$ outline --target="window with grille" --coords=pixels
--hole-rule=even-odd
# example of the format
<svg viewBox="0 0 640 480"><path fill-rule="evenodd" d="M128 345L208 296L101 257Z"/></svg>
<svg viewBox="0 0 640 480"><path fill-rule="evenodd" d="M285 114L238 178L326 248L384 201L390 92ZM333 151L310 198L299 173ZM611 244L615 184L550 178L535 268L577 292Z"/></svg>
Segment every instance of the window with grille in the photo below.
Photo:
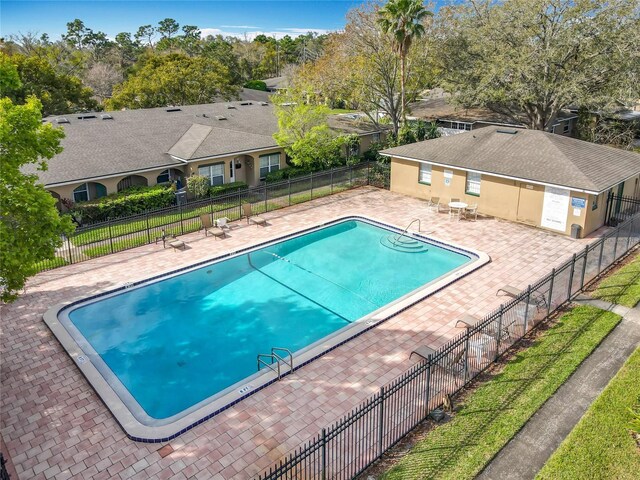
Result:
<svg viewBox="0 0 640 480"><path fill-rule="evenodd" d="M481 174L474 172L467 172L466 189L466 193L469 194L478 196L480 195L481 179Z"/></svg>
<svg viewBox="0 0 640 480"><path fill-rule="evenodd" d="M198 169L199 176L200 175L207 177L211 186L223 185L224 181L224 163L218 163L216 164L200 166Z"/></svg>
<svg viewBox="0 0 640 480"><path fill-rule="evenodd" d="M431 184L432 174L432 166L429 164L420 163L419 174L419 183L427 184L429 185Z"/></svg>
<svg viewBox="0 0 640 480"><path fill-rule="evenodd" d="M261 179L265 178L268 173L273 172L279 170L280 164L280 153L273 153L275 154L263 155L259 156L260 162L260 177Z"/></svg>

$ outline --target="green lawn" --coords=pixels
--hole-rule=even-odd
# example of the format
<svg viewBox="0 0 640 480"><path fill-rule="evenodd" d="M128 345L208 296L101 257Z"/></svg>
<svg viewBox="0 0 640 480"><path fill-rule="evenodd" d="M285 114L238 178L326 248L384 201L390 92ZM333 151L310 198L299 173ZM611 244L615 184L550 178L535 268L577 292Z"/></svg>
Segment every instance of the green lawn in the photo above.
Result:
<svg viewBox="0 0 640 480"><path fill-rule="evenodd" d="M635 258L628 264L623 267L614 274L604 279L598 286L596 290L592 293L592 297L623 305L629 307L634 307L640 300L640 254L636 254Z"/></svg>
<svg viewBox="0 0 640 480"><path fill-rule="evenodd" d="M541 470L536 479L547 480L615 479L620 480L640 478L640 451L631 433L632 408L636 408L640 398L640 349L636 349L634 353L588 410L580 421Z"/></svg>
<svg viewBox="0 0 640 480"><path fill-rule="evenodd" d="M561 317L556 325L543 334L531 347L519 353L507 364L502 372L470 394L451 421L437 427L415 445L405 457L384 475L384 479L444 478L449 479L473 479L527 421L566 380L592 351L621 320L621 316L589 306L579 306Z"/></svg>

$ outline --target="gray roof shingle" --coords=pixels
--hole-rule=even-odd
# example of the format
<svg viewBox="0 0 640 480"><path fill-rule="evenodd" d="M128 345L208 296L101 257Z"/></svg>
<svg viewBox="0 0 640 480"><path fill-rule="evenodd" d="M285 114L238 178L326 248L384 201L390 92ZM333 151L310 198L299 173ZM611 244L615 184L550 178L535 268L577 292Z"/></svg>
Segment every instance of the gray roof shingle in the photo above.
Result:
<svg viewBox="0 0 640 480"><path fill-rule="evenodd" d="M635 175L640 174L640 154L537 130L513 130L492 126L457 135L386 149L380 153L482 172L566 187L591 192L602 192ZM517 133L502 133L506 131Z"/></svg>
<svg viewBox="0 0 640 480"><path fill-rule="evenodd" d="M31 173L36 173L45 186L149 169L183 165L184 163L171 157L168 152L185 160L278 146L272 136L277 130L277 121L271 104L264 105L259 102L253 102L249 105L241 105L247 102L226 102L220 103L177 107L178 111L169 112L166 107L158 108L108 112L112 119L103 120L98 113L94 119L79 120L77 114L64 115L70 123L57 124L55 116L45 119L55 126L64 128L66 137L62 140L63 152L50 160L48 170L43 172L27 169ZM225 120L217 120L224 115Z"/></svg>

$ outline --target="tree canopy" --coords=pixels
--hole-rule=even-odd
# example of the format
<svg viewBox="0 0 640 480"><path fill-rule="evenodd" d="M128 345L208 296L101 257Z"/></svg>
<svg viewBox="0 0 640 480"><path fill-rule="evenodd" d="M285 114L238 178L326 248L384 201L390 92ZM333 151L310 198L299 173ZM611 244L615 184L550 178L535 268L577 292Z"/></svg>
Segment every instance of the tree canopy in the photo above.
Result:
<svg viewBox="0 0 640 480"><path fill-rule="evenodd" d="M342 156L342 149L345 139L337 135L328 125L328 118L330 111L326 106L304 103L303 94L290 91L286 93L276 95L274 99L278 121L279 131L272 136L282 146L294 165L309 167L313 169L321 169L340 164Z"/></svg>
<svg viewBox="0 0 640 480"><path fill-rule="evenodd" d="M182 105L214 102L217 98L231 99L237 97L238 87L232 83L228 69L216 60L200 57L190 57L183 54L174 53L166 55L154 55L149 57L141 68L130 76L125 82L114 87L112 98L105 102L110 109L131 108L146 108L170 105Z"/></svg>
<svg viewBox="0 0 640 480"><path fill-rule="evenodd" d="M383 32L392 36L394 48L400 58L401 74L400 80L401 86L401 116L403 120L406 118L405 109L406 111L405 91L406 75L406 59L412 45L414 38L421 38L425 33L425 28L422 22L428 16L433 15L424 7L423 0L389 0L378 12L378 17L377 21Z"/></svg>
<svg viewBox="0 0 640 480"><path fill-rule="evenodd" d="M41 122L41 104L35 97L29 97L24 105L16 105L7 97L0 99L0 197L0 287L0 300L7 302L15 299L29 277L37 272L37 262L54 257L55 251L62 243L62 234L74 230L68 217L59 217L54 198L39 183L36 175L24 173L22 169L28 166L42 170L46 169L46 160L61 152L60 141L64 134L62 130Z"/></svg>
<svg viewBox="0 0 640 480"><path fill-rule="evenodd" d="M560 110L571 104L591 108L602 108L613 102L640 98L640 84L638 75L640 71L640 22L638 2L622 0L514 0L498 3L488 0L472 0L454 7L441 9L439 17L439 49L437 57L441 63L442 84L453 93L456 101L465 106L482 106L503 114L534 129L548 129L554 122Z"/></svg>

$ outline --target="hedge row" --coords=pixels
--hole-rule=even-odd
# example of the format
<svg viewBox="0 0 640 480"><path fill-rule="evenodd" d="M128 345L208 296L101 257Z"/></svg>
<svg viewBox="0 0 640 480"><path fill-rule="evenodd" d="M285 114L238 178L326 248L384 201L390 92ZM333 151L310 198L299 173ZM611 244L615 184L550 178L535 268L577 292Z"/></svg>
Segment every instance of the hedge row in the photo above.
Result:
<svg viewBox="0 0 640 480"><path fill-rule="evenodd" d="M209 187L208 195L211 197L228 193L235 192L248 189L248 185L245 182L239 181L238 182L234 182L216 186Z"/></svg>
<svg viewBox="0 0 640 480"><path fill-rule="evenodd" d="M166 207L172 205L175 201L174 189L165 185L158 185L151 187L137 188L133 188L95 200L76 204L73 209L73 213L81 215L82 223L93 223L136 214L141 213L147 210Z"/></svg>

